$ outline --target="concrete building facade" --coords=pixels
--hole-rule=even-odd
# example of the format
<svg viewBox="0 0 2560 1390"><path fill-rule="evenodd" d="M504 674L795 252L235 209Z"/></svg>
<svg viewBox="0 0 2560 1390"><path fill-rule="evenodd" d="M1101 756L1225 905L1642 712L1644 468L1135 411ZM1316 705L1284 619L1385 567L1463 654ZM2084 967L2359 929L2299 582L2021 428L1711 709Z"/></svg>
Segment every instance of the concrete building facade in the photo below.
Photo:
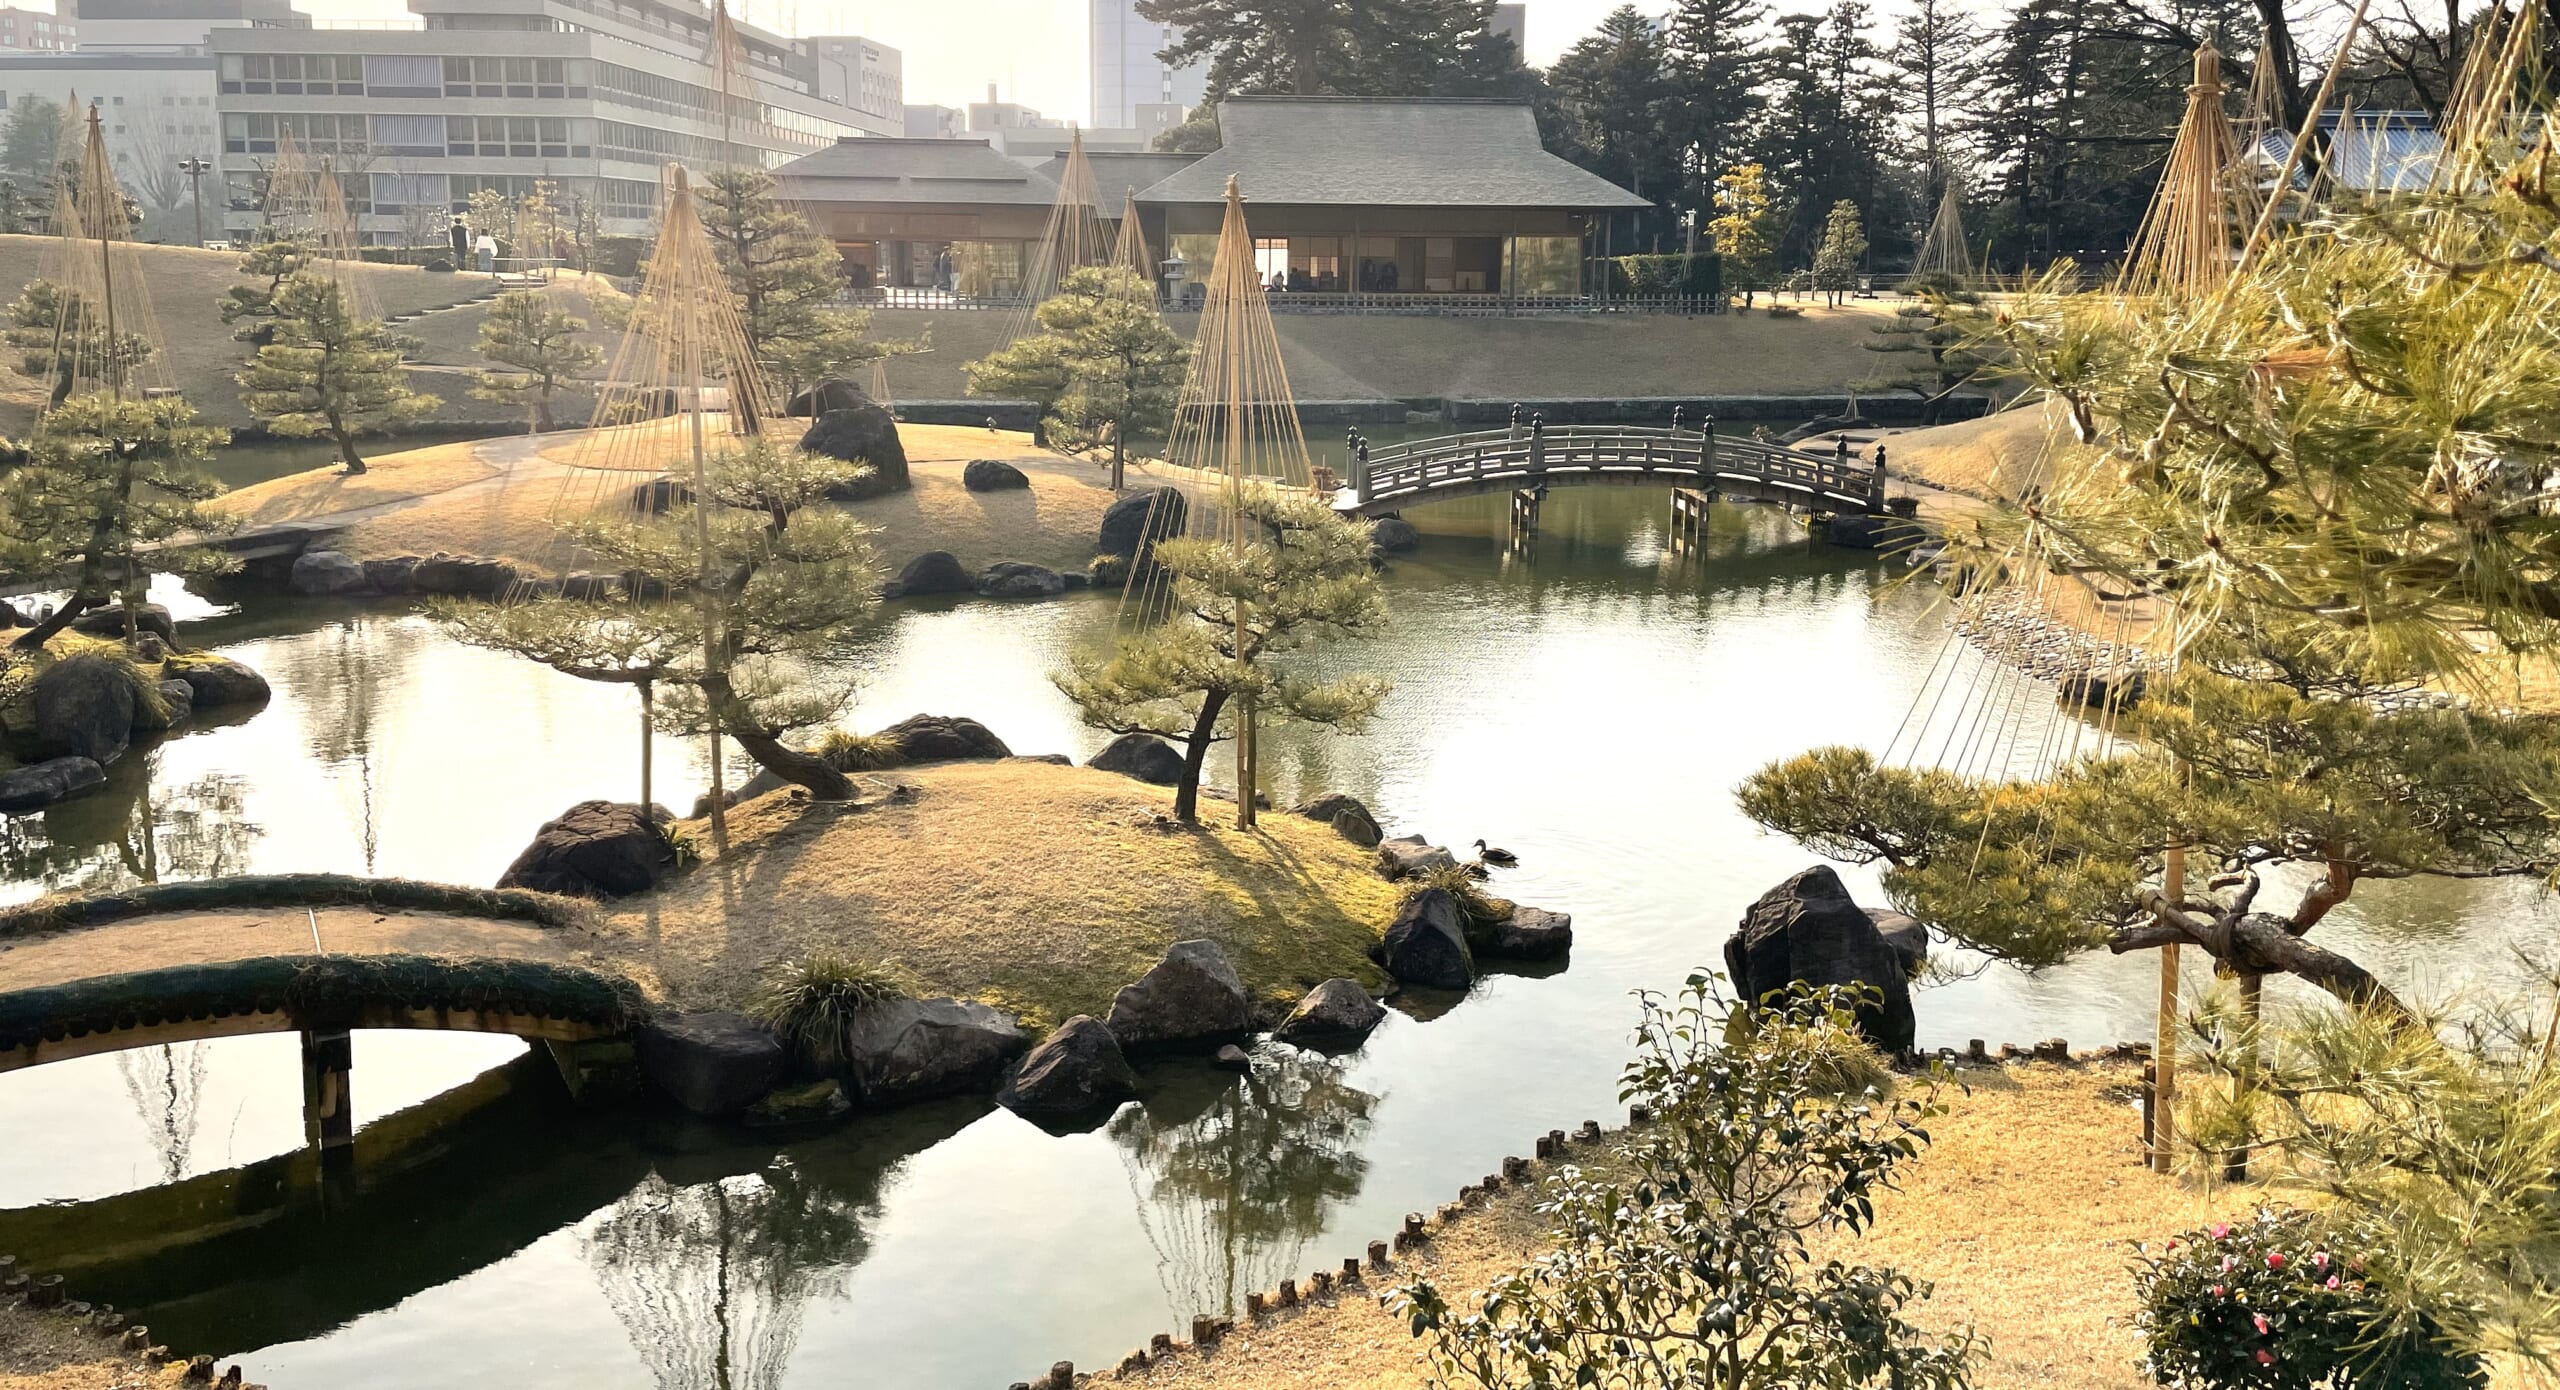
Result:
<svg viewBox="0 0 2560 1390"><path fill-rule="evenodd" d="M1182 38L1178 28L1149 21L1137 13L1136 0L1089 0L1092 125L1098 128L1141 128L1151 124L1139 108L1177 106L1186 111L1205 99L1208 67L1204 61L1176 69L1165 64L1156 55Z"/></svg>
<svg viewBox="0 0 2560 1390"><path fill-rule="evenodd" d="M216 29L253 27L309 28L310 18L292 7L290 0L87 0L79 6L80 48L89 50L200 54L207 52L210 34Z"/></svg>
<svg viewBox="0 0 2560 1390"><path fill-rule="evenodd" d="M76 47L77 22L70 16L12 6L0 6L0 49L35 51L69 51Z"/></svg>
<svg viewBox="0 0 2560 1390"><path fill-rule="evenodd" d="M858 36L812 36L801 40L813 56L840 64L849 85L845 90L822 90L819 95L903 129L904 119L903 55L898 49Z"/></svg>
<svg viewBox="0 0 2560 1390"><path fill-rule="evenodd" d="M107 52L40 53L0 52L0 109L30 93L57 105L95 106L100 114L104 136L121 182L150 211L180 208L190 189L178 166L183 159L213 159L218 141L214 59L186 54L127 54ZM210 231L221 191L217 185L205 189Z"/></svg>
<svg viewBox="0 0 2560 1390"><path fill-rule="evenodd" d="M647 235L669 162L707 171L728 156L773 167L846 138L893 135L903 131L902 103L876 112L828 98L829 91L859 94L862 80L843 60L754 25L737 26L749 62L748 91L732 93L726 122L720 113L717 72L706 63L712 15L695 0L408 0L423 25L418 30L229 28L214 30L227 229L245 235L260 222L259 185L287 133L311 157L335 162L365 238L380 245L440 241L448 218L481 189L515 200L547 181L561 207L591 207L605 235Z"/></svg>

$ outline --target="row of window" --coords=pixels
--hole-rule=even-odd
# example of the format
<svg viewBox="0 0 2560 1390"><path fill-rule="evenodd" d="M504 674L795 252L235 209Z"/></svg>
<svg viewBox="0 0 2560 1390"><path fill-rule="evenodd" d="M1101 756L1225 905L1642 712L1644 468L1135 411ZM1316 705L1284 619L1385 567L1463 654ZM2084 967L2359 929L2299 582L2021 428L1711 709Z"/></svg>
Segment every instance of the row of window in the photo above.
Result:
<svg viewBox="0 0 2560 1390"><path fill-rule="evenodd" d="M658 193L656 184L633 180L580 178L556 179L530 175L416 173L374 173L367 179L350 181L344 192L350 214L387 217L432 216L440 220L447 214L466 212L475 193L492 192L511 203L520 203L541 188L564 213L579 200L594 205L607 218L646 218L655 215ZM227 176L225 194L230 211L258 212L264 187L261 175L235 170Z"/></svg>
<svg viewBox="0 0 2560 1390"><path fill-rule="evenodd" d="M306 154L369 154L398 158L472 157L581 159L593 156L595 121L581 118L514 116L355 115L234 112L222 115L223 149L232 154L274 154L288 135Z"/></svg>

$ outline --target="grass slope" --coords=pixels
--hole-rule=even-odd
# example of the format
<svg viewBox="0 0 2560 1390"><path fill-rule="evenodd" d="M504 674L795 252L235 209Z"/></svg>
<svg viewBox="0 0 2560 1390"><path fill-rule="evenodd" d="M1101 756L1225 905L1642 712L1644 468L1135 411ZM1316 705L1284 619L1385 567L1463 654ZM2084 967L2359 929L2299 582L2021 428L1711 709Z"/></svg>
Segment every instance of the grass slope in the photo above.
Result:
<svg viewBox="0 0 2560 1390"><path fill-rule="evenodd" d="M248 346L233 339L233 325L223 324L216 306L222 292L245 282L238 272L239 254L170 246L134 247L151 292L162 345L176 385L209 423L239 427L250 423L233 378L248 355ZM414 267L365 264L357 269L375 310L387 315L451 305L483 290L484 278L459 274L431 274ZM0 286L19 286L41 275L58 244L54 238L0 234ZM0 376L0 433L22 434L29 428L42 397L41 385L17 374L13 356Z"/></svg>
<svg viewBox="0 0 2560 1390"><path fill-rule="evenodd" d="M1860 301L1838 310L1807 304L1802 318L1777 320L1760 313L1692 318L1617 315L1604 318L1422 318L1282 315L1275 318L1292 390L1301 399L1604 397L1704 394L1830 394L1877 373L1881 360L1861 346L1888 312L1887 301ZM965 365L998 347L1008 317L1002 313L890 310L874 312L873 333L880 338L929 340L931 352L892 359L888 369L892 393L899 398L956 398L966 394ZM1176 314L1169 321L1186 338L1197 332L1198 316Z"/></svg>
<svg viewBox="0 0 2560 1390"><path fill-rule="evenodd" d="M1903 1190L1881 1200L1878 1225L1865 1237L1835 1239L1816 1256L1890 1265L1939 1285L1914 1320L1936 1330L1969 1323L1992 1341L1974 1382L1982 1390L2140 1390L2152 1383L2140 1369L2127 1246L2248 1209L2258 1194L2250 1188L2201 1193L2140 1166L2136 1116L2125 1091L2139 1080L2132 1067L2063 1067L2038 1064L1964 1073L1974 1090L1931 1126L1935 1142L1910 1172ZM1105 1382L1203 1390L1263 1390L1322 1385L1330 1390L1416 1390L1425 1384L1407 1325L1370 1296L1319 1306L1258 1329L1241 1328L1205 1359L1185 1351L1144 1371L1096 1378ZM1427 1267L1447 1289L1474 1290L1534 1257L1543 1246L1535 1188L1510 1191L1400 1260L1400 1275L1370 1277L1370 1290L1382 1292Z"/></svg>
<svg viewBox="0 0 2560 1390"><path fill-rule="evenodd" d="M909 800L870 799L854 810L810 805L777 792L730 813L731 850L643 897L608 906L598 926L597 956L685 1007L736 1006L772 964L823 949L901 966L926 992L978 998L1047 1026L1079 1013L1105 1014L1117 990L1149 970L1173 941L1205 937L1222 943L1253 993L1280 1003L1333 976L1377 984L1380 974L1364 955L1391 916L1394 890L1371 870L1371 856L1310 819L1269 813L1257 830L1160 828L1171 791L1103 772L1022 761L931 765L887 775L916 789ZM708 827L694 823L689 833L707 850Z"/></svg>

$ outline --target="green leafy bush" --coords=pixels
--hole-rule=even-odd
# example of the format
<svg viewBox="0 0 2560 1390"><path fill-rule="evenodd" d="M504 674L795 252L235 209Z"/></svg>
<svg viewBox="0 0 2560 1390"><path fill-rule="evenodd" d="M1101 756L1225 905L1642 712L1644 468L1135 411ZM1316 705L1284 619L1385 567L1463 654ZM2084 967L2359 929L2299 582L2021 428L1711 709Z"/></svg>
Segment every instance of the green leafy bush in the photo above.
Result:
<svg viewBox="0 0 2560 1390"><path fill-rule="evenodd" d="M2171 1239L2157 1254L2142 1248L2135 1269L2143 1307L2137 1319L2147 1340L2150 1370L2160 1384L2198 1390L2315 1390L2320 1387L2354 1387L2358 1390L2460 1390L2487 1385L2486 1367L2479 1357L2451 1347L2432 1318L2403 1310L2377 1282L2378 1255L2331 1245L2308 1212L2262 1209L2250 1221L2214 1226Z"/></svg>
<svg viewBox="0 0 2560 1390"><path fill-rule="evenodd" d="M1712 298L1721 291L1721 259L1713 254L1656 254L1619 256L1608 262L1611 292L1616 295L1646 297L1683 296Z"/></svg>
<svg viewBox="0 0 2560 1390"><path fill-rule="evenodd" d="M876 1005L907 996L908 987L901 973L886 964L856 960L831 952L817 952L803 959L783 962L770 972L749 1004L749 1012L777 1035L805 1064L826 1071L840 1065L849 1051L851 1030L861 1014Z"/></svg>

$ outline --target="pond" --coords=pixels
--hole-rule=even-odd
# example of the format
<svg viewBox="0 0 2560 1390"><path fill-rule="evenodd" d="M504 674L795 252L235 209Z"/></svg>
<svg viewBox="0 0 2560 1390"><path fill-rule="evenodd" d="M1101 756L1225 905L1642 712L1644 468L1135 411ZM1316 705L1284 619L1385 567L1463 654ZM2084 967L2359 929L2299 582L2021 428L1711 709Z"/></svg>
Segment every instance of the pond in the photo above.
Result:
<svg viewBox="0 0 2560 1390"><path fill-rule="evenodd" d="M381 1169L351 1197L286 1182L300 1126L293 1042L259 1037L86 1059L0 1077L0 1245L39 1220L138 1241L149 1256L108 1260L77 1292L133 1309L169 1345L237 1357L275 1390L482 1383L598 1387L1006 1385L1064 1358L1090 1368L1286 1277L1333 1266L1555 1127L1611 1116L1637 989L1672 989L1719 950L1747 903L1811 858L1739 817L1730 792L1758 764L1813 744L1891 740L1952 650L1930 594L1887 561L1810 545L1801 525L1771 508L1720 507L1704 555L1669 554L1659 493L1559 491L1532 556L1505 555L1499 498L1417 511L1427 542L1390 574L1394 635L1326 658L1391 676L1396 692L1368 737L1286 733L1263 756L1277 803L1332 789L1363 797L1387 826L1460 846L1480 835L1521 855L1502 892L1576 915L1577 946L1562 971L1493 976L1437 1017L1396 1012L1360 1052L1337 1063L1267 1055L1246 1078L1181 1064L1151 1070L1144 1099L1095 1132L1058 1138L978 1100L908 1110L786 1143L661 1118L643 1124L570 1106L544 1058L507 1039L364 1033L355 1042L359 1159ZM325 869L489 883L543 820L577 799L636 793L636 711L629 696L453 644L413 613L266 599L239 613L197 604L190 636L266 671L277 698L245 722L183 734L117 766L109 793L5 826L0 900L59 888L252 869ZM870 729L920 711L980 717L1019 752L1087 755L1100 746L1046 680L1070 655L1109 643L1113 603L1086 593L1043 604L896 604L844 658L867 674L851 723ZM2419 989L2500 975L2504 944L2552 923L2530 885L2398 885L2364 896L2321 927L2330 944ZM2154 964L2094 957L2033 977L1994 967L1921 993L1922 1044L2147 1037ZM694 746L658 747L660 799L684 806L707 780ZM2023 745L2045 736L2050 691L2007 686L2003 736Z"/></svg>

